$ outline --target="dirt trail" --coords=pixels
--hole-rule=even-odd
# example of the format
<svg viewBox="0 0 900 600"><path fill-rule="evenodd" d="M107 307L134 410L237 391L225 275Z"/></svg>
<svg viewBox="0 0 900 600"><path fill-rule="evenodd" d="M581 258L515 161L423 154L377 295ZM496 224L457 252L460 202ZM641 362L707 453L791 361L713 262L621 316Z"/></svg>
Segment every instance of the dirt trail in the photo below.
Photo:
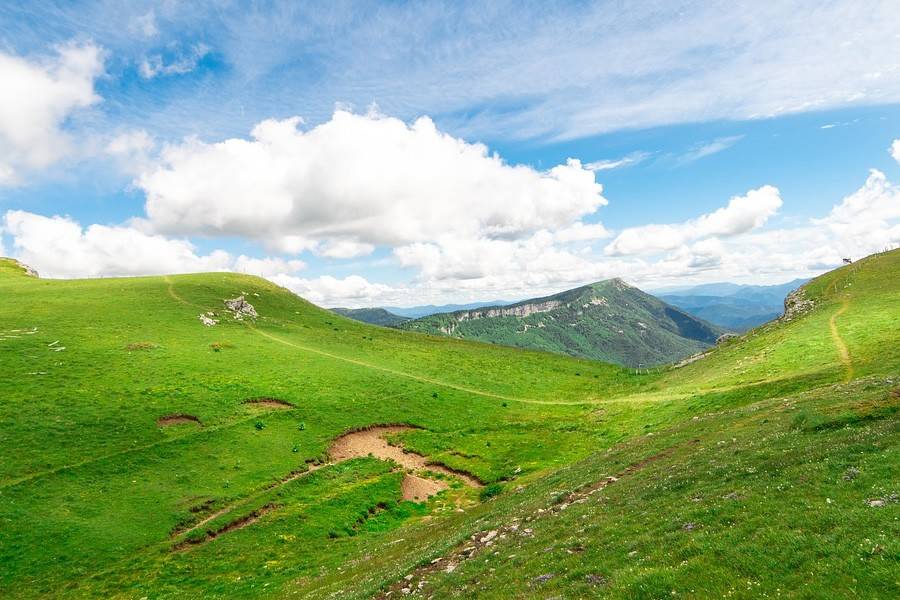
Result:
<svg viewBox="0 0 900 600"><path fill-rule="evenodd" d="M838 317L845 313L849 307L849 301L844 297L841 307L829 318L829 325L831 336L839 353L840 359L846 370L844 382L848 382L853 378L854 370L848 348L846 344L840 335L836 322Z"/></svg>
<svg viewBox="0 0 900 600"><path fill-rule="evenodd" d="M596 401L566 402L546 401L508 396L449 383L380 366L299 344L282 339L259 329L248 323L248 327L254 332L273 341L308 352L364 367L423 382L473 394L502 400L525 403L554 405L561 404L592 404ZM177 293L174 288L174 283L168 275L163 278L167 285L167 292L170 297L182 304L203 308L186 300Z"/></svg>

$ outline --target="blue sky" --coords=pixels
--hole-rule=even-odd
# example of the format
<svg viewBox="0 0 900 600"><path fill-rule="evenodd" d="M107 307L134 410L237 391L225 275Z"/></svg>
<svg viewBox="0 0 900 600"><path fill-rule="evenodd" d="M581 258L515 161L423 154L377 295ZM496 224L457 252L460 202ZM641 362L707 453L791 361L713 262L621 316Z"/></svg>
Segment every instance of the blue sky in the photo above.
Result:
<svg viewBox="0 0 900 600"><path fill-rule="evenodd" d="M0 249L55 277L128 275L232 269L261 274L323 305L389 305L535 296L615 275L645 287L724 280L772 283L823 272L841 260L900 243L900 143L900 16L892 2L780 2L763 8L752 2L570 3L300 3L168 2L58 2L0 3L0 87L8 91L0 101Z"/></svg>

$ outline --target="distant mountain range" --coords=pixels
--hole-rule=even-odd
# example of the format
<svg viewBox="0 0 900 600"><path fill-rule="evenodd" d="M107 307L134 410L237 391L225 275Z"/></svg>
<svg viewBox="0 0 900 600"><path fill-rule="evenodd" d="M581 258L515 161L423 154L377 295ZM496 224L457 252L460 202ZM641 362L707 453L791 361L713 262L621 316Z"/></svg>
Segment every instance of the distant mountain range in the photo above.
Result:
<svg viewBox="0 0 900 600"><path fill-rule="evenodd" d="M741 332L769 321L782 315L785 295L809 281L806 279L797 279L787 283L776 285L742 285L731 283L714 283L682 288L672 288L656 291L655 295L666 302L705 320L733 331Z"/></svg>
<svg viewBox="0 0 900 600"><path fill-rule="evenodd" d="M628 366L647 366L671 362L710 347L725 330L693 316L617 279L612 279L566 291L555 295L502 305L488 306L431 315L402 323L401 329L548 351L613 362Z"/></svg>
<svg viewBox="0 0 900 600"><path fill-rule="evenodd" d="M409 317L401 316L388 311L383 308L361 308L357 309L343 308L333 308L332 311L352 319L370 324L391 327L396 327L409 320Z"/></svg>
<svg viewBox="0 0 900 600"><path fill-rule="evenodd" d="M386 311L399 316L415 319L434 314L474 309L490 306L502 306L512 304L512 302L501 300L496 300L492 301L476 302L465 304L425 305L409 307L384 307Z"/></svg>

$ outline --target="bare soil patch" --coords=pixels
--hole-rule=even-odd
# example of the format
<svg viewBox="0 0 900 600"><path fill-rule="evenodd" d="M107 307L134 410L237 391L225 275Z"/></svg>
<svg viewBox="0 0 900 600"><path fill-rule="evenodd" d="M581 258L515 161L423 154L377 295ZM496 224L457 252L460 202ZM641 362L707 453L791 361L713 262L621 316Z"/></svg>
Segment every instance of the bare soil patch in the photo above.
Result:
<svg viewBox="0 0 900 600"><path fill-rule="evenodd" d="M198 417L192 415L180 413L162 416L157 419L157 425L161 427L165 427L179 424L192 423L203 426L200 420Z"/></svg>
<svg viewBox="0 0 900 600"><path fill-rule="evenodd" d="M417 502L421 502L443 490L449 488L448 484L444 481L424 478L410 474L406 474L401 485L401 494L403 500Z"/></svg>
<svg viewBox="0 0 900 600"><path fill-rule="evenodd" d="M266 397L260 397L262 398L257 398L245 400L244 404L275 409L292 409L296 407L287 401Z"/></svg>
<svg viewBox="0 0 900 600"><path fill-rule="evenodd" d="M372 456L385 460L392 460L407 469L415 471L432 471L458 478L471 487L482 487L481 483L473 476L447 467L443 465L431 463L426 457L406 450L401 447L389 444L385 438L389 435L413 429L413 427L401 425L390 425L388 426L378 426L346 434L336 439L329 450L329 455L334 463L361 457Z"/></svg>

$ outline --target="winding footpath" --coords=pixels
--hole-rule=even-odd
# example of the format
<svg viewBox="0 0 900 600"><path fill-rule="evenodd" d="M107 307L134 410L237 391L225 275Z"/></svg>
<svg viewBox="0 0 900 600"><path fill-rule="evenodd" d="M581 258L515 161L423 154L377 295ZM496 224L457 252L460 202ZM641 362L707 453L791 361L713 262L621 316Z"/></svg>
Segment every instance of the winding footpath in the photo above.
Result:
<svg viewBox="0 0 900 600"><path fill-rule="evenodd" d="M840 308L829 318L829 326L832 339L838 351L841 362L845 369L845 375L844 382L846 383L853 379L854 371L849 351L847 346L840 334L837 325L837 319L849 309L849 301L843 297Z"/></svg>

